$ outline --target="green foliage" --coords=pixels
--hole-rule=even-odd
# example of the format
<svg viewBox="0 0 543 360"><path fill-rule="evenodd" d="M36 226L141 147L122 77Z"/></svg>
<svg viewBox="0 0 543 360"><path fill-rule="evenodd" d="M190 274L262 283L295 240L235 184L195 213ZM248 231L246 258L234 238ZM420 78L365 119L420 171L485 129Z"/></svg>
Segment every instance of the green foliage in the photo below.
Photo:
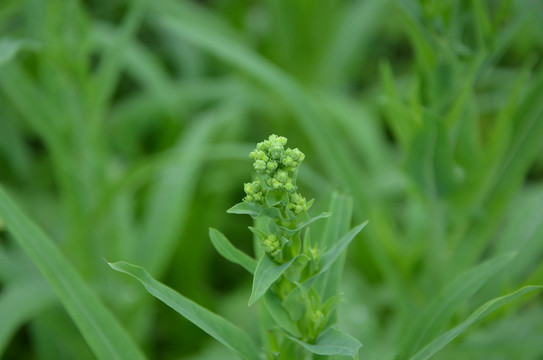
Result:
<svg viewBox="0 0 543 360"><path fill-rule="evenodd" d="M333 245L329 250L310 240L308 225L321 218L329 217L329 212L310 219L307 212L312 202L307 202L297 191L296 182L298 167L305 155L297 149L284 148L288 139L272 134L267 141L261 142L249 156L254 160L253 166L257 174L257 181L245 184L246 195L242 203L234 206L229 212L245 213L254 217L257 223L264 224L262 230L250 227L262 254L255 269L255 260L233 246L224 235L212 228L209 232L211 241L219 253L229 260L242 266L254 276L252 292L248 303L249 307L264 296L267 300L263 302L264 308L276 322L271 326L262 321L261 328L275 340L264 350L266 358L275 359L279 355L284 358L297 358L305 348L308 352L304 357L311 354L324 355L347 355L357 359L361 344L353 337L332 327L336 322L328 320L338 303L339 295L335 294L323 299L312 285L316 280L327 272L366 223L358 226L336 241L327 239L326 243ZM109 264L114 269L131 275L139 280L151 294L172 308L244 359L254 359L258 357L256 347L244 332L217 315L191 301L154 279L142 268L123 262Z"/></svg>
<svg viewBox="0 0 543 360"><path fill-rule="evenodd" d="M328 321L363 342L360 358L390 359L417 356L439 359L542 358L542 297L535 291L516 297L526 286L543 284L543 154L543 90L541 2L528 0L494 1L378 0L153 1L1 0L0 5L0 183L10 201L0 204L12 217L11 203L24 214L22 223L0 214L0 359L95 359L101 338L83 324L94 319L114 333L111 343L121 345L115 336L132 338L150 359L232 360L236 355L157 302L129 277L113 274L102 259L123 259L142 266L157 279L233 322L266 348L283 350L280 359L303 358L308 342L298 343L312 318L306 315L306 307L327 307ZM264 251L265 240L273 270L296 258L254 304L247 308L253 276ZM247 158L257 141L274 132L286 135L290 142L274 150L283 161ZM284 152L294 143L308 155L295 178L300 203L283 192L294 179L286 167L293 168L301 161ZM336 258L331 251L352 227L369 219L370 225ZM281 203L302 207L297 228L282 223ZM272 186L260 204L243 202L223 212L246 196L239 184L258 182L247 189L254 194ZM336 259L325 272L311 279L311 258ZM251 179L250 163L276 161L278 167ZM303 279L284 300L273 291L284 280ZM87 300L96 305L87 307L107 317L77 315ZM504 296L511 301L488 312L476 312L487 304L501 304ZM305 218L301 198L317 199ZM21 232L34 229L37 224L41 236L21 238ZM74 298L66 291L85 288ZM312 253L301 245L310 241Z"/></svg>
<svg viewBox="0 0 543 360"><path fill-rule="evenodd" d="M249 360L258 358L258 353L256 347L250 337L242 330L233 325L223 318L209 311L184 297L173 290L155 280L144 269L125 262L109 263L109 265L116 270L131 275L140 281L150 293L157 298L202 329L207 333L225 345L242 358Z"/></svg>
<svg viewBox="0 0 543 360"><path fill-rule="evenodd" d="M95 294L83 281L69 263L61 254L55 246L20 210L5 193L0 187L0 215L13 236L37 266L69 313L98 359L123 359L127 358L144 359L144 357L128 335L113 316L104 307Z"/></svg>

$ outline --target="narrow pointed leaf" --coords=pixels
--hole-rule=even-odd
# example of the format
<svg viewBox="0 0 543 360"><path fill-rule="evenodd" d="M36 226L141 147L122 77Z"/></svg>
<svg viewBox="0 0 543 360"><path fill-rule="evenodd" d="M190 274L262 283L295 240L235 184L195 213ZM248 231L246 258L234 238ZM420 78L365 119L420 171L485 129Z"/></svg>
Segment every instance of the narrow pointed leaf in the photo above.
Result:
<svg viewBox="0 0 543 360"><path fill-rule="evenodd" d="M253 203L241 202L228 209L226 213L235 214L239 214L250 215L252 218L256 218L260 216L266 216L272 218L276 218L278 219L283 218L278 208L272 207L262 207Z"/></svg>
<svg viewBox="0 0 543 360"><path fill-rule="evenodd" d="M251 215L252 217L256 217L261 212L262 208L258 206L255 204L246 202L242 202L232 206L229 210L228 208L227 213L234 214L242 214Z"/></svg>
<svg viewBox="0 0 543 360"><path fill-rule="evenodd" d="M289 229L284 227L280 227L288 233L294 233L299 231L303 229L311 224L317 220L328 217L332 214L328 212L323 212L323 213L311 218L307 221L301 224L295 228L293 229Z"/></svg>
<svg viewBox="0 0 543 360"><path fill-rule="evenodd" d="M463 322L445 333L430 343L414 356L410 360L425 360L431 357L466 330L470 325L506 304L531 291L543 289L543 286L526 286L512 293L489 301L480 307L474 312Z"/></svg>
<svg viewBox="0 0 543 360"><path fill-rule="evenodd" d="M259 355L256 346L248 334L241 329L214 313L204 308L156 280L143 268L122 261L108 264L114 269L132 276L141 282L149 293L170 307L244 359L251 360L258 359Z"/></svg>
<svg viewBox="0 0 543 360"><path fill-rule="evenodd" d="M314 275L303 283L303 287L309 288L314 283L317 278L328 270L340 256L347 247L358 233L367 225L368 221L367 221L355 227L351 230L338 241L332 248L322 255L319 265L320 265L320 270Z"/></svg>
<svg viewBox="0 0 543 360"><path fill-rule="evenodd" d="M350 227L350 220L352 217L352 210L353 202L351 197L334 192L331 197L329 208L332 216L323 223L324 227L321 231L319 238L319 244L327 248L333 245L333 240L340 238L341 234L348 232ZM347 253L344 251L326 273L317 280L314 286L319 292L322 299L328 299L336 295L340 290L340 283ZM337 322L337 312L333 311L330 315L330 322L333 323Z"/></svg>
<svg viewBox="0 0 543 360"><path fill-rule="evenodd" d="M302 283L298 283L296 288L292 290L283 303L287 308L291 317L298 319L301 315L299 307L294 305L298 302L299 297L304 293L307 293L316 280L328 270L340 256L345 249L359 232L367 225L368 221L367 221L355 227L345 235L328 251L321 257L321 268L317 273L306 280Z"/></svg>
<svg viewBox="0 0 543 360"><path fill-rule="evenodd" d="M367 221L355 227L340 239L332 248L322 255L320 262L321 268L320 273L327 271L343 252L351 242L358 233L367 225L368 221Z"/></svg>
<svg viewBox="0 0 543 360"><path fill-rule="evenodd" d="M263 297L265 305L271 316L277 324L284 330L296 337L301 337L301 333L293 321L289 318L289 314L283 306L282 302L276 295L271 292L267 292Z"/></svg>
<svg viewBox="0 0 543 360"><path fill-rule="evenodd" d="M506 254L495 258L479 265L455 279L429 306L427 306L425 311L417 317L417 321L411 326L410 331L403 344L398 358L407 359L415 353L420 350L422 346L434 337L442 328L461 304L468 299L496 273L512 260L515 254Z"/></svg>
<svg viewBox="0 0 543 360"><path fill-rule="evenodd" d="M252 293L249 302L249 306L259 299L269 288L298 257L295 257L286 263L279 265L273 262L267 255L263 255L258 264L254 274Z"/></svg>
<svg viewBox="0 0 543 360"><path fill-rule="evenodd" d="M115 359L145 359L143 355L133 342L129 335L101 302L96 294L84 281L55 245L31 220L27 218L0 187L0 217L4 222L7 229L18 243L29 256L48 282L70 315L97 358L106 360Z"/></svg>
<svg viewBox="0 0 543 360"><path fill-rule="evenodd" d="M222 233L215 229L211 228L210 227L209 232L210 240L215 248L223 257L232 262L240 265L253 275L256 268L257 262L252 258L240 250L234 247Z"/></svg>
<svg viewBox="0 0 543 360"><path fill-rule="evenodd" d="M296 342L312 353L320 355L343 355L352 357L354 359L358 359L358 352L362 344L355 338L336 328L331 327L318 336L314 344L310 344L290 336L287 337Z"/></svg>

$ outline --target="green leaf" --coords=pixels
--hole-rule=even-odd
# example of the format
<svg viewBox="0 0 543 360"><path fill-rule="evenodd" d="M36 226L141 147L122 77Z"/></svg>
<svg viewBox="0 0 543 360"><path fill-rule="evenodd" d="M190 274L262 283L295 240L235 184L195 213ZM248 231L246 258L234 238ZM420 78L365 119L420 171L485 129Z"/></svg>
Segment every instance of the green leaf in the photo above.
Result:
<svg viewBox="0 0 543 360"><path fill-rule="evenodd" d="M308 289L302 286L298 283L296 288L289 293L287 297L283 301L283 306L287 311L290 317L293 321L297 321L302 318L306 310L304 293L307 293Z"/></svg>
<svg viewBox="0 0 543 360"><path fill-rule="evenodd" d="M255 235L257 239L262 240L266 238L267 238L268 234L267 234L259 229L254 227L248 226L249 230Z"/></svg>
<svg viewBox="0 0 543 360"><path fill-rule="evenodd" d="M242 202L235 205L229 209L228 208L227 213L234 214L245 214L249 215L254 218L258 216L260 213L262 209L261 207L253 203L246 202Z"/></svg>
<svg viewBox="0 0 543 360"><path fill-rule="evenodd" d="M400 359L406 359L419 350L428 341L433 338L446 323L460 304L468 299L496 273L512 260L515 254L505 254L481 264L460 276L447 286L443 292L427 307L423 313L417 316L417 321L409 326L410 331L401 348L398 357Z"/></svg>
<svg viewBox="0 0 543 360"><path fill-rule="evenodd" d="M242 214L249 215L255 219L260 216L266 216L272 218L279 219L283 218L278 208L270 207L262 207L256 204L252 203L245 202L241 202L228 209L226 213L235 214Z"/></svg>
<svg viewBox="0 0 543 360"><path fill-rule="evenodd" d="M339 293L327 299L325 303L322 306L322 312L327 316L329 316L342 301L343 297L343 293ZM335 324L335 318L334 320L333 318L334 322Z"/></svg>
<svg viewBox="0 0 543 360"><path fill-rule="evenodd" d="M266 195L266 202L269 207L272 207L281 203L285 205L289 204L288 203L288 195L285 191L281 190L270 190Z"/></svg>
<svg viewBox="0 0 543 360"><path fill-rule="evenodd" d="M210 228L209 231L210 240L215 248L223 257L232 262L240 265L253 275L256 268L257 262L252 258L243 252L233 246L223 234L216 229Z"/></svg>
<svg viewBox="0 0 543 360"><path fill-rule="evenodd" d="M241 329L224 319L183 296L172 289L154 279L146 270L140 267L121 261L122 262L109 263L110 267L118 271L125 273L134 277L141 282L149 293L170 307L224 345L244 359L253 360L259 358L258 350L249 335Z"/></svg>
<svg viewBox="0 0 543 360"><path fill-rule="evenodd" d="M266 292L263 298L265 306L271 316L277 324L284 330L296 337L300 337L302 336L299 330L295 324L290 318L288 313L284 307L281 301L274 293L270 292Z"/></svg>
<svg viewBox="0 0 543 360"><path fill-rule="evenodd" d="M423 360L428 359L461 334L471 325L475 322L501 307L502 306L531 291L543 289L543 286L526 286L512 293L489 301L480 307L474 312L463 322L445 333L430 343L414 356L410 360Z"/></svg>
<svg viewBox="0 0 543 360"><path fill-rule="evenodd" d="M359 349L362 345L357 339L336 328L331 327L319 335L313 344L307 343L293 337L286 335L292 340L296 342L312 353L320 355L343 355L352 357L353 359L357 359Z"/></svg>
<svg viewBox="0 0 543 360"><path fill-rule="evenodd" d="M286 218L282 216L281 212L278 208L272 207L266 207L268 208L263 208L260 213L259 216L265 216L274 219L284 219Z"/></svg>
<svg viewBox="0 0 543 360"><path fill-rule="evenodd" d="M317 277L327 271L334 263L336 261L358 233L369 223L366 221L352 229L339 240L335 243L333 247L322 255L319 263L320 271L309 279L308 285L310 286Z"/></svg>
<svg viewBox="0 0 543 360"><path fill-rule="evenodd" d="M0 216L9 232L37 266L68 312L92 350L98 359L144 359L144 355L139 350L117 320L100 301L96 294L85 283L77 272L48 237L29 219L22 212L0 186Z"/></svg>
<svg viewBox="0 0 543 360"><path fill-rule="evenodd" d="M343 234L349 231L350 225L350 221L352 217L352 198L333 191L330 201L329 210L333 215L323 223L324 227L318 234L320 235L318 241L319 247L326 248L333 246L335 240L339 238ZM318 280L314 286L320 292L322 300L333 296L339 292L339 286L343 271L346 255L345 251L328 271ZM335 322L336 317L335 312L332 317Z"/></svg>
<svg viewBox="0 0 543 360"><path fill-rule="evenodd" d="M248 304L251 305L262 296L277 279L281 276L298 257L295 257L286 263L279 265L274 262L264 253L257 266L254 275L252 292Z"/></svg>
<svg viewBox="0 0 543 360"><path fill-rule="evenodd" d="M289 314L293 319L298 320L302 315L303 309L298 305L299 299L303 297L303 293L307 293L316 280L328 270L340 256L356 235L367 225L368 221L367 221L354 228L345 235L328 251L321 257L320 270L315 274L293 289L283 302L284 306L288 309Z"/></svg>
<svg viewBox="0 0 543 360"><path fill-rule="evenodd" d="M323 213L311 218L305 222L299 225L295 228L293 229L289 229L285 227L280 226L281 229L290 234L296 233L297 232L303 229L311 224L317 220L324 218L330 217L331 213L327 212L323 212Z"/></svg>

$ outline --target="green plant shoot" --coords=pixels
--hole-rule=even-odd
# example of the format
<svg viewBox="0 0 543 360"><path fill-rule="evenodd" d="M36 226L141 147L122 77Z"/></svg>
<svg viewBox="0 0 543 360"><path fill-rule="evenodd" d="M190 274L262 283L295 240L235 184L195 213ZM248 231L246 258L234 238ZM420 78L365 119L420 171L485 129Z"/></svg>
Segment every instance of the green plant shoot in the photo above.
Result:
<svg viewBox="0 0 543 360"><path fill-rule="evenodd" d="M255 180L243 186L246 194L242 202L229 209L228 213L250 215L255 221L255 227L248 227L255 237L257 260L239 250L218 230L210 229L209 233L212 244L223 257L241 266L254 275L252 292L247 305L260 301L262 318L260 324L262 337L260 350L243 330L154 280L144 269L123 262L110 264L114 269L130 274L140 280L149 292L177 311L244 359L254 359L258 357L270 360L289 359L312 359L317 355L321 359L336 355L342 355L357 358L361 342L337 328L333 314L341 299L341 294L331 294L327 282L322 281L349 244L367 223L358 225L338 239L328 239L324 242L312 241L308 226L318 219L330 217L331 213L322 213L311 218L308 212L314 200L308 201L298 190L296 182L299 167L305 156L299 149L286 148L287 138L272 134L267 140L260 142L250 154L256 174ZM327 249L321 244L332 244Z"/></svg>

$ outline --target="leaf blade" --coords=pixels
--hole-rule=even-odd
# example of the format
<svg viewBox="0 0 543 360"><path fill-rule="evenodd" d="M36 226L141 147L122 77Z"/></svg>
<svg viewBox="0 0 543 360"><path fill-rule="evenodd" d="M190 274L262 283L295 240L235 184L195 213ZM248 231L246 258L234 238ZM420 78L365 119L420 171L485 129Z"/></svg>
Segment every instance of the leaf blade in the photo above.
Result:
<svg viewBox="0 0 543 360"><path fill-rule="evenodd" d="M254 274L257 264L256 260L246 254L240 250L234 247L228 239L220 232L214 228L210 228L209 231L210 240L217 251L221 255L226 259L241 266L245 269L252 274Z"/></svg>
<svg viewBox="0 0 543 360"><path fill-rule="evenodd" d="M358 352L362 344L357 339L338 329L333 327L331 327L319 335L315 341L315 344L310 344L290 336L288 337L312 353L320 355L343 355L352 357L354 359L358 359Z"/></svg>
<svg viewBox="0 0 543 360"><path fill-rule="evenodd" d="M463 322L445 333L426 346L419 352L410 359L413 360L424 360L428 359L461 334L466 329L475 322L501 307L502 306L531 291L543 289L543 286L526 286L504 296L493 299L482 305Z"/></svg>
<svg viewBox="0 0 543 360"><path fill-rule="evenodd" d="M115 270L129 275L137 279L145 288L149 293L170 307L221 343L244 359L251 360L258 359L259 355L255 345L248 335L244 331L218 315L204 308L165 285L154 279L144 268L122 261L114 263L108 263L111 268Z"/></svg>
<svg viewBox="0 0 543 360"><path fill-rule="evenodd" d="M429 341L441 327L450 317L458 305L470 297L499 270L512 260L515 254L507 254L497 257L475 267L458 277L445 288L440 296L434 300L418 318L414 325L411 325L411 331L405 340L399 353L399 358L405 359L417 352L425 341Z"/></svg>
<svg viewBox="0 0 543 360"><path fill-rule="evenodd" d="M258 264L255 271L252 292L249 301L249 306L262 297L269 288L298 257L298 255L286 263L279 265L275 263L265 254L264 254Z"/></svg>
<svg viewBox="0 0 543 360"><path fill-rule="evenodd" d="M310 286L317 278L319 276L326 272L335 262L339 258L343 252L356 236L368 223L368 221L365 221L352 229L339 240L334 245L332 248L322 255L320 265L322 265L321 269L316 274L305 282Z"/></svg>
<svg viewBox="0 0 543 360"><path fill-rule="evenodd" d="M96 294L84 281L51 240L29 219L22 212L19 208L8 196L0 185L0 217L17 242L29 256L53 289L88 343L95 355L100 359L146 359L116 319L101 302Z"/></svg>

